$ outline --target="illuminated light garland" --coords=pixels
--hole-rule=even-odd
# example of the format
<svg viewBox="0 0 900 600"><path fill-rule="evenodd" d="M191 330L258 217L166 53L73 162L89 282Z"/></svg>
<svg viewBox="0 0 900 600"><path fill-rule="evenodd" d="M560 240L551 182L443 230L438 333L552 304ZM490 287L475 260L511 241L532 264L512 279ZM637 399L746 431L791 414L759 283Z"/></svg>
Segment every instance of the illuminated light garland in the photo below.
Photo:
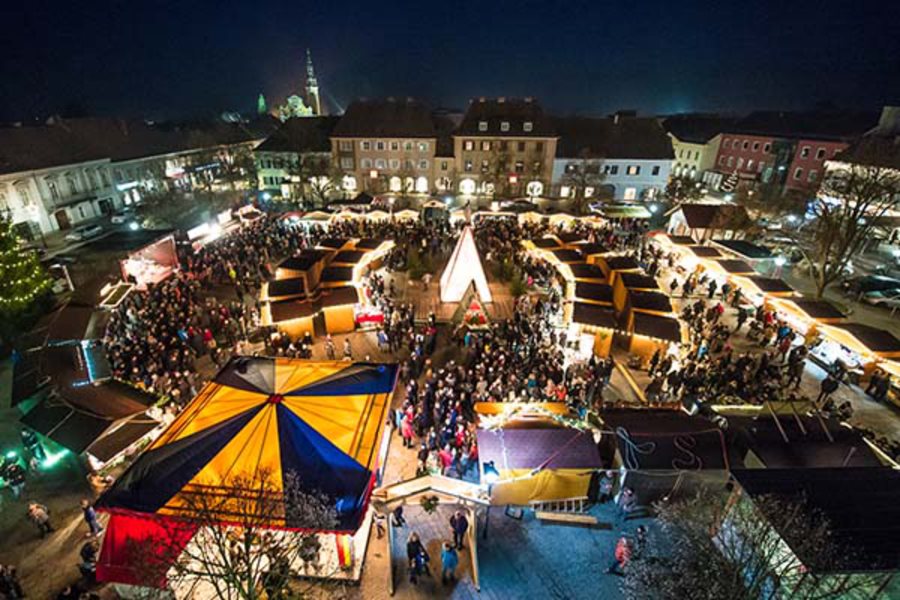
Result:
<svg viewBox="0 0 900 600"><path fill-rule="evenodd" d="M12 225L8 220L0 219L0 309L13 313L25 310L36 299L48 290L51 285L51 281L46 275L35 254L30 252L24 252L21 247L21 240L12 229Z"/></svg>

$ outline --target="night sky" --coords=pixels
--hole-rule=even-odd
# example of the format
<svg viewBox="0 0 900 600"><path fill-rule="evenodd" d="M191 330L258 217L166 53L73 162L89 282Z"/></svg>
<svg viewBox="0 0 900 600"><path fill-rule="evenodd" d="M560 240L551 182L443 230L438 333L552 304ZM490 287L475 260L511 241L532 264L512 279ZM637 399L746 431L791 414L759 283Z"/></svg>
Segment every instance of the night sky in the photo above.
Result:
<svg viewBox="0 0 900 600"><path fill-rule="evenodd" d="M481 1L395 2L184 0L180 2L154 1L29 0L4 3L0 119L11 120L64 112L161 118L213 115L225 110L253 111L259 91L274 105L302 85L305 47L311 48L323 97L330 107L346 106L355 96L416 96L436 105L463 109L471 96L533 96L558 113L603 114L623 107L651 113L769 108L804 109L825 102L844 107L877 109L885 103L900 103L900 6L899 0L819 1L793 0L580 2Z"/></svg>

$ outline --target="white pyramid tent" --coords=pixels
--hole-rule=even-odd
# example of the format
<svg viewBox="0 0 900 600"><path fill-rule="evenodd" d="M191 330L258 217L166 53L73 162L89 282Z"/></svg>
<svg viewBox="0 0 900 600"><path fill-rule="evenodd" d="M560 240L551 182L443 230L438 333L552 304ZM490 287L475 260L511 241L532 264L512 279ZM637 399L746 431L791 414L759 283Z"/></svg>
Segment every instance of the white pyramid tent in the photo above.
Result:
<svg viewBox="0 0 900 600"><path fill-rule="evenodd" d="M461 235L450 259L441 277L440 284L441 302L460 302L467 290L470 284L474 281L477 293L483 303L488 303L492 302L491 294L470 226L466 226Z"/></svg>

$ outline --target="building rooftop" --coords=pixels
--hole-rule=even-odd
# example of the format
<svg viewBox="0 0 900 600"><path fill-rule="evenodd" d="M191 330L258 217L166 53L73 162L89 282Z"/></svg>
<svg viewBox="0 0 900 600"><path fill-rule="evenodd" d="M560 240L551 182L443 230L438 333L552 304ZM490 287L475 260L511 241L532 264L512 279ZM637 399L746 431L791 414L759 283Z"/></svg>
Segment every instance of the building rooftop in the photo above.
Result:
<svg viewBox="0 0 900 600"><path fill-rule="evenodd" d="M454 135L505 137L555 137L556 133L552 119L545 114L539 103L530 98L501 98L492 99L478 98L471 101L460 125ZM504 127L504 123L508 123L508 127Z"/></svg>
<svg viewBox="0 0 900 600"><path fill-rule="evenodd" d="M681 142L704 144L720 133L734 126L738 119L733 117L724 117L716 115L688 114L674 115L665 119L662 124L665 130Z"/></svg>
<svg viewBox="0 0 900 600"><path fill-rule="evenodd" d="M339 120L336 116L319 117L291 118L286 121L254 149L259 152L292 152L297 154L312 152L331 152L330 137Z"/></svg>
<svg viewBox="0 0 900 600"><path fill-rule="evenodd" d="M362 99L352 102L332 132L332 137L341 138L371 137L378 138L435 138L437 134L430 110L422 103L412 98L388 98L374 100Z"/></svg>
<svg viewBox="0 0 900 600"><path fill-rule="evenodd" d="M617 158L652 160L669 160L674 158L671 140L656 118L611 117L605 118L581 117L563 117L554 119L554 125L560 138L557 147L556 158Z"/></svg>
<svg viewBox="0 0 900 600"><path fill-rule="evenodd" d="M743 206L728 204L714 204L688 203L680 206L687 224L691 229L738 229L746 225L750 221L746 210Z"/></svg>
<svg viewBox="0 0 900 600"><path fill-rule="evenodd" d="M205 123L151 125L141 120L109 118L55 119L44 125L0 128L0 174L56 167L100 160L116 162L250 141L266 135L262 131L266 127L240 123L209 122Z"/></svg>
<svg viewBox="0 0 900 600"><path fill-rule="evenodd" d="M780 137L798 139L847 140L860 136L874 127L878 122L878 113L827 110L803 112L765 111L756 111L737 121L726 133Z"/></svg>
<svg viewBox="0 0 900 600"><path fill-rule="evenodd" d="M832 539L838 550L842 564L830 566L845 571L866 571L897 570L900 566L900 472L889 468L844 468L734 469L732 473L746 493L752 498L770 495L790 501L804 499L810 509L820 512L828 521ZM795 553L803 547L802 540L792 537L792 530L778 532ZM816 554L796 557L815 571L821 566L816 563Z"/></svg>

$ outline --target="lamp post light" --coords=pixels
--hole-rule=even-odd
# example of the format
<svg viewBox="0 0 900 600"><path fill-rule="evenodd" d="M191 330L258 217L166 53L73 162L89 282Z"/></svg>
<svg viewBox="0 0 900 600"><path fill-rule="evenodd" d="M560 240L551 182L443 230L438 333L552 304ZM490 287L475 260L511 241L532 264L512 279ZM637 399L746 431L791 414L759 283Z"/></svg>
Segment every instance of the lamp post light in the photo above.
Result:
<svg viewBox="0 0 900 600"><path fill-rule="evenodd" d="M493 485L499 480L499 472L496 467L494 461L488 461L483 466L483 480L488 486L488 497L489 503L486 510L485 523L483 534L483 540L488 538L489 521L491 506L490 501L492 494Z"/></svg>

